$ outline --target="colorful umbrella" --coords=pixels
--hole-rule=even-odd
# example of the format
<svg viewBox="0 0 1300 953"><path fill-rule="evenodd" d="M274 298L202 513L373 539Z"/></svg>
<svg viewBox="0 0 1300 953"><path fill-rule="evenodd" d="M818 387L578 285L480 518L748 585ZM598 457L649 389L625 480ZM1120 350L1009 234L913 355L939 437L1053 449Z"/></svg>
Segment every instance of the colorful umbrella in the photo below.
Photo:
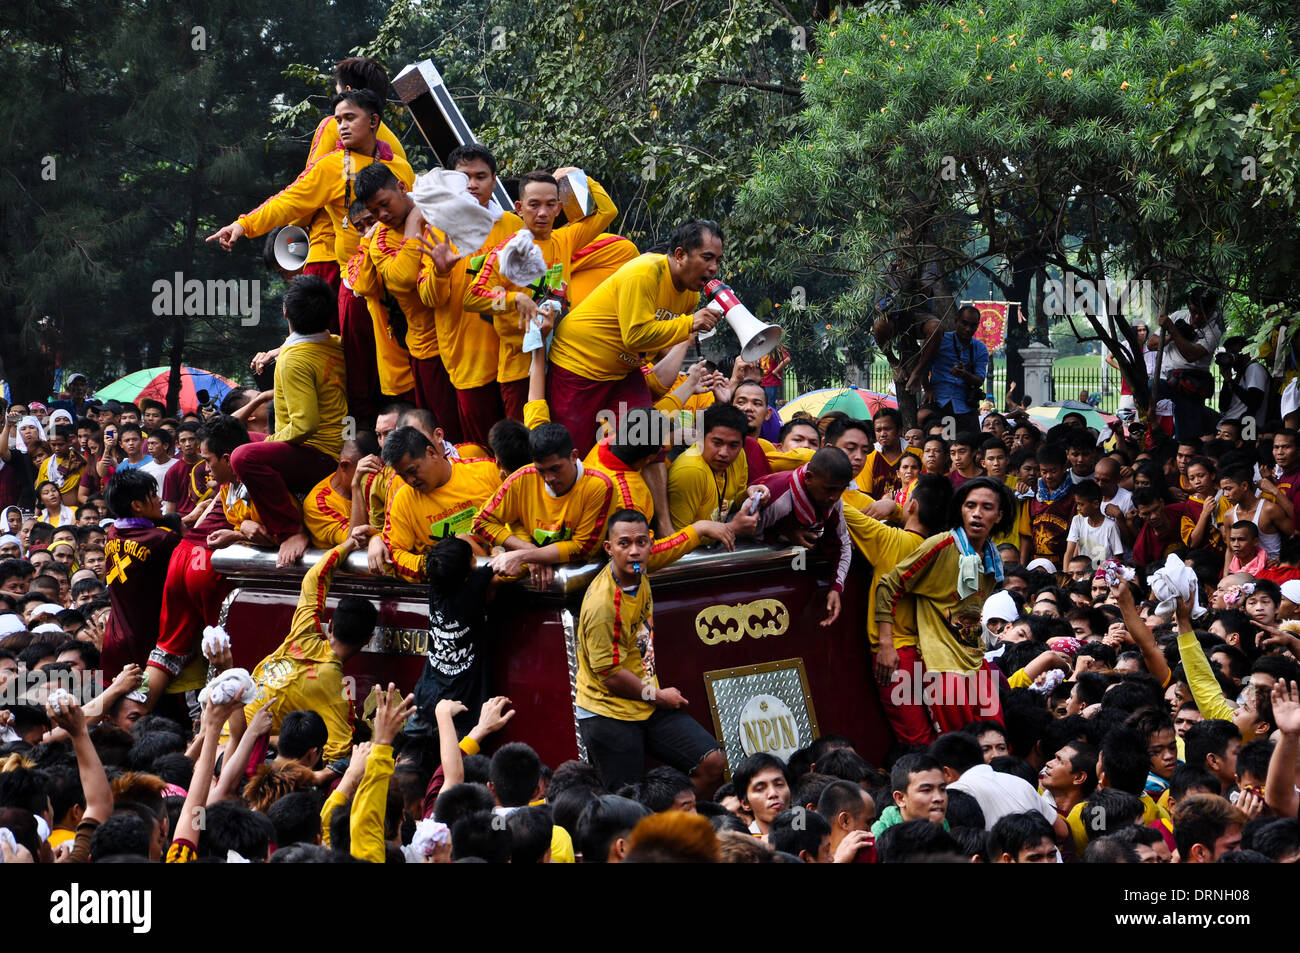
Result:
<svg viewBox="0 0 1300 953"><path fill-rule="evenodd" d="M841 411L856 419L870 419L883 407L897 408L897 401L895 397L857 388L829 388L809 392L785 404L780 411L781 419L787 423L796 413L803 412L815 417L821 417L833 411Z"/></svg>
<svg viewBox="0 0 1300 953"><path fill-rule="evenodd" d="M1059 423L1067 414L1078 414L1084 417L1087 425L1100 431L1110 423L1114 423L1116 419L1113 415L1103 414L1092 407L1077 401L1065 401L1039 405L1031 405L1027 412L1033 422L1046 430Z"/></svg>
<svg viewBox="0 0 1300 953"><path fill-rule="evenodd" d="M152 399L166 403L170 368L163 366L136 371L95 391L94 397L103 401L113 400L138 404L142 399ZM235 381L203 369L185 366L181 368L181 390L179 402L182 413L198 412L199 402L196 392L206 390L210 399L219 401L232 389L237 386Z"/></svg>

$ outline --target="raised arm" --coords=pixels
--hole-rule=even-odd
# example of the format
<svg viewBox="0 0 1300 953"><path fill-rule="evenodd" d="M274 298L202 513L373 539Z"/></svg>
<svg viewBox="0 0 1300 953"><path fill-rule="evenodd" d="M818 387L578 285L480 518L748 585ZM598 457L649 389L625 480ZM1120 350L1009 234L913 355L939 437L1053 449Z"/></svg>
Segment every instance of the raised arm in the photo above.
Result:
<svg viewBox="0 0 1300 953"><path fill-rule="evenodd" d="M1157 645L1154 634L1139 614L1130 588L1127 582L1122 579L1112 588L1127 630L1137 643L1145 661L1149 673L1158 680L1162 687L1168 684L1171 674L1167 661Z"/></svg>
<svg viewBox="0 0 1300 953"><path fill-rule="evenodd" d="M1300 690L1295 683L1279 679L1274 684L1271 697L1274 722L1282 734L1270 757L1264 795L1266 804L1280 816L1295 817L1300 809L1300 794L1296 787L1297 753L1300 749Z"/></svg>

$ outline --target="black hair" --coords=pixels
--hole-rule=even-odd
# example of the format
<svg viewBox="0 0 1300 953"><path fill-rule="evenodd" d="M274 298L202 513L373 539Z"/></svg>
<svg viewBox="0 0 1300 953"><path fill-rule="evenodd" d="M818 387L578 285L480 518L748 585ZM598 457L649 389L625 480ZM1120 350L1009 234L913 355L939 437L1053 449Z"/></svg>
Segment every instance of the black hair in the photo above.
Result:
<svg viewBox="0 0 1300 953"><path fill-rule="evenodd" d="M511 862L515 864L533 864L540 863L551 846L553 824L550 811L546 808L524 806L510 813L507 818L507 827L511 836Z"/></svg>
<svg viewBox="0 0 1300 953"><path fill-rule="evenodd" d="M960 774L984 762L982 751L979 743L974 735L963 731L946 733L940 736L929 746L928 753L943 767L947 767Z"/></svg>
<svg viewBox="0 0 1300 953"><path fill-rule="evenodd" d="M520 742L514 742L500 747L491 759L490 778L497 801L504 807L518 807L526 805L536 792L541 776L541 762L535 750L528 745Z"/></svg>
<svg viewBox="0 0 1300 953"><path fill-rule="evenodd" d="M73 651L77 652L87 669L93 671L99 668L102 653L93 644L75 639L69 639L57 647L56 655L61 655L66 652Z"/></svg>
<svg viewBox="0 0 1300 953"><path fill-rule="evenodd" d="M347 88L369 90L380 102L387 98L390 84L387 72L377 61L368 57L359 56L347 58L336 64L333 75L335 85Z"/></svg>
<svg viewBox="0 0 1300 953"><path fill-rule="evenodd" d="M461 817L484 811L491 811L496 804L492 794L485 785L477 783L461 783L442 789L435 802L433 818L450 826Z"/></svg>
<svg viewBox="0 0 1300 953"><path fill-rule="evenodd" d="M668 252L670 256L676 249L680 248L689 253L699 248L704 244L706 235L711 234L717 237L721 241L725 240L719 225L715 221L703 219L692 219L683 222L675 227L669 236L668 243Z"/></svg>
<svg viewBox="0 0 1300 953"><path fill-rule="evenodd" d="M491 150L479 143L470 143L458 146L449 153L445 167L454 171L458 165L475 161L482 161L487 165L491 173L495 178L498 169L496 157Z"/></svg>
<svg viewBox="0 0 1300 953"><path fill-rule="evenodd" d="M885 782L874 767L853 749L846 747L839 747L825 752L816 763L817 773L858 784L880 785Z"/></svg>
<svg viewBox="0 0 1300 953"><path fill-rule="evenodd" d="M266 858L275 829L266 815L233 801L222 801L207 807L206 824L199 834L198 853L200 857L225 857L230 850L234 850L247 860L257 862Z"/></svg>
<svg viewBox="0 0 1300 953"><path fill-rule="evenodd" d="M846 485L853 479L852 465L844 451L832 446L819 449L815 452L807 464L808 472L825 478L836 483L842 483Z"/></svg>
<svg viewBox="0 0 1300 953"><path fill-rule="evenodd" d="M610 453L626 465L635 465L657 454L662 447L661 434L665 433L668 425L667 418L652 408L638 408L630 409L624 416L619 432L611 438L608 447Z"/></svg>
<svg viewBox="0 0 1300 953"><path fill-rule="evenodd" d="M759 752L745 758L733 773L732 780L735 794L743 804L748 803L747 790L754 777L759 773L771 768L775 768L780 771L788 785L790 780L787 766L780 759L766 752Z"/></svg>
<svg viewBox="0 0 1300 953"><path fill-rule="evenodd" d="M453 861L476 856L490 863L508 863L512 856L513 839L506 823L501 823L492 811L479 811L458 818L451 826L452 854Z"/></svg>
<svg viewBox="0 0 1300 953"><path fill-rule="evenodd" d="M568 458L574 450L574 444L568 430L564 425L552 421L541 424L532 430L529 436L529 451L532 461L536 463L553 456Z"/></svg>
<svg viewBox="0 0 1300 953"><path fill-rule="evenodd" d="M1081 813L1081 819L1088 838L1096 838L1134 824L1144 816L1144 808L1139 796L1131 792L1113 788L1099 788L1090 796ZM1145 760L1145 750L1142 754Z"/></svg>
<svg viewBox="0 0 1300 953"><path fill-rule="evenodd" d="M466 541L454 536L450 536L439 541L426 555L424 561L424 573L429 582L429 601L431 613L438 608L443 601L460 589L474 566L474 556L472 548Z"/></svg>
<svg viewBox="0 0 1300 953"><path fill-rule="evenodd" d="M912 775L924 772L941 770L941 765L938 760L928 754L922 753L914 753L903 756L892 766L890 779L891 790L896 793L902 793L907 790Z"/></svg>
<svg viewBox="0 0 1300 953"><path fill-rule="evenodd" d="M1205 719L1189 727L1183 736L1185 757L1185 763L1198 768L1205 768L1207 756L1213 755L1224 757L1231 742L1241 739L1241 734L1234 722L1218 719Z"/></svg>
<svg viewBox="0 0 1300 953"><path fill-rule="evenodd" d="M402 185L388 165L382 162L374 162L357 172L354 182L354 191L355 199L368 204L380 190L394 189L402 192Z"/></svg>
<svg viewBox="0 0 1300 953"><path fill-rule="evenodd" d="M1260 738L1241 745L1236 764L1236 772L1239 777L1247 773L1262 783L1267 777L1269 763L1274 749L1274 743L1266 738Z"/></svg>
<svg viewBox="0 0 1300 953"><path fill-rule="evenodd" d="M382 462L391 467L396 467L402 459L408 456L419 459L424 456L427 449L433 445L416 427L402 426L389 433L384 443L382 454Z"/></svg>
<svg viewBox="0 0 1300 953"><path fill-rule="evenodd" d="M284 296L284 312L291 331L304 335L319 333L328 329L331 320L338 312L337 295L323 279L314 275L299 275L290 282Z"/></svg>
<svg viewBox="0 0 1300 953"><path fill-rule="evenodd" d="M1022 850L1038 846L1045 839L1054 844L1055 840L1053 829L1041 813L1034 812L1004 814L993 826L989 833L987 850L990 858L999 859L1005 854L1010 856L1014 861Z"/></svg>
<svg viewBox="0 0 1300 953"><path fill-rule="evenodd" d="M374 92L364 88L355 88L336 94L331 101L331 111L337 108L338 103L348 102L373 115L381 115L383 108L383 102Z"/></svg>
<svg viewBox="0 0 1300 953"><path fill-rule="evenodd" d="M1300 822L1295 817L1269 819L1253 832L1250 847L1274 861L1281 862L1296 855L1300 850Z"/></svg>
<svg viewBox="0 0 1300 953"><path fill-rule="evenodd" d="M917 503L917 517L928 533L932 535L942 531L947 517L953 493L952 482L944 475L923 473L918 478L909 498Z"/></svg>
<svg viewBox="0 0 1300 953"><path fill-rule="evenodd" d="M317 712L310 710L297 710L287 714L281 723L279 734L278 754L282 757L290 759L301 758L314 748L323 750L328 740L328 731L325 721Z"/></svg>
<svg viewBox="0 0 1300 953"><path fill-rule="evenodd" d="M537 169L524 174L518 179L517 188L518 195L522 198L526 185L534 183L543 184L548 184L554 187L558 190L558 181L552 173L543 169Z"/></svg>
<svg viewBox="0 0 1300 953"><path fill-rule="evenodd" d="M831 420L827 426L823 442L823 446L832 446L847 432L851 430L857 430L863 433L870 441L874 440L874 427L870 421L858 420L846 416Z"/></svg>
<svg viewBox="0 0 1300 953"><path fill-rule="evenodd" d="M237 448L250 442L247 427L243 422L229 415L223 414L210 419L203 424L199 432L199 438L202 443L206 443L209 451L219 456L229 455Z"/></svg>
<svg viewBox="0 0 1300 953"><path fill-rule="evenodd" d="M511 418L504 418L494 423L488 433L488 444L499 466L509 474L530 463L530 432L524 424Z"/></svg>
<svg viewBox="0 0 1300 953"><path fill-rule="evenodd" d="M905 863L926 860L939 860L950 859L965 861L960 845L941 825L925 820L914 820L899 823L885 829L876 842L879 863Z"/></svg>
<svg viewBox="0 0 1300 953"><path fill-rule="evenodd" d="M1125 726L1111 731L1102 739L1100 768L1105 772L1110 787L1138 796L1143 793L1150 766L1150 759L1147 753L1147 740Z"/></svg>
<svg viewBox="0 0 1300 953"><path fill-rule="evenodd" d="M748 434L749 428L748 420L742 411L730 404L715 404L709 406L701 412L703 420L700 430L701 435L706 435L713 430L719 428L725 428L735 430L743 438Z"/></svg>
<svg viewBox="0 0 1300 953"><path fill-rule="evenodd" d="M152 832L149 824L134 811L118 811L101 823L95 830L91 839L91 855L94 862L100 862L107 858L122 855L149 857Z"/></svg>
<svg viewBox="0 0 1300 953"><path fill-rule="evenodd" d="M378 617L378 611L374 603L364 597L353 595L345 595L339 600L331 620L330 634L343 645L355 648L364 646L373 636Z"/></svg>
<svg viewBox="0 0 1300 953"><path fill-rule="evenodd" d="M950 447L961 446L967 447L973 451L977 448L981 446L981 437L974 432L970 431L961 431L956 434L950 443Z"/></svg>
<svg viewBox="0 0 1300 953"><path fill-rule="evenodd" d="M767 839L773 849L797 856L804 851L814 858L818 855L822 840L830 835L830 826L822 816L800 805L781 811L772 821Z"/></svg>
<svg viewBox="0 0 1300 953"><path fill-rule="evenodd" d="M825 789L838 780L836 776L829 774L809 771L799 778L791 801L792 805L808 806L810 810L817 810L820 799Z"/></svg>
<svg viewBox="0 0 1300 953"><path fill-rule="evenodd" d="M778 444L784 441L793 429L798 426L807 426L817 433L820 440L820 434L817 427L816 421L812 418L800 417L788 421L782 425L778 435Z"/></svg>
<svg viewBox="0 0 1300 953"><path fill-rule="evenodd" d="M621 523L631 523L643 525L648 528L648 522L646 516L638 510L627 508L623 508L618 510L610 516L608 523L608 534L612 535L615 525Z"/></svg>
<svg viewBox="0 0 1300 953"><path fill-rule="evenodd" d="M1098 837L1086 845L1079 862L1089 864L1098 863L1113 864L1120 863L1137 864L1141 862L1135 846L1126 839L1111 835Z"/></svg>
<svg viewBox="0 0 1300 953"><path fill-rule="evenodd" d="M686 774L674 768L663 766L648 771L641 782L631 786L634 793L629 794L653 813L659 813L671 809L678 795L684 791L694 791L693 782Z"/></svg>
<svg viewBox="0 0 1300 953"><path fill-rule="evenodd" d="M321 833L321 798L316 792L308 790L288 793L275 800L265 811L274 828L274 843L278 849L296 843L314 843Z"/></svg>
<svg viewBox="0 0 1300 953"><path fill-rule="evenodd" d="M576 825L574 839L575 847L581 852L584 863L606 863L612 842L620 837L627 837L640 820L651 813L643 804L631 799L614 795L605 795L593 799L584 809Z"/></svg>

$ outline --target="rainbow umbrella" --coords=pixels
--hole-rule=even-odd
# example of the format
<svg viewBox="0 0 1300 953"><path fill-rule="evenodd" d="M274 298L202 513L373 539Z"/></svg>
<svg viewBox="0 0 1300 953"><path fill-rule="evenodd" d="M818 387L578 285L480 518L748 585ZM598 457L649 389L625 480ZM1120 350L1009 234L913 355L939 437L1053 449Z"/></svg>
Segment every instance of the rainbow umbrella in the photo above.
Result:
<svg viewBox="0 0 1300 953"><path fill-rule="evenodd" d="M1080 402L1071 400L1038 405L1031 405L1027 412L1032 421L1045 431L1059 423L1067 414L1078 414L1084 417L1087 426L1100 430L1117 420L1114 415L1104 414L1091 406Z"/></svg>
<svg viewBox="0 0 1300 953"><path fill-rule="evenodd" d="M136 371L95 391L94 397L102 401L114 400L139 404L140 400L151 399L166 403L170 368L163 366ZM198 391L207 391L210 399L219 401L231 390L237 386L235 381L203 369L185 366L181 368L181 390L179 402L181 413L198 412L200 403L197 397Z"/></svg>
<svg viewBox="0 0 1300 953"><path fill-rule="evenodd" d="M783 422L787 422L801 411L817 418L834 411L841 411L856 419L870 419L883 407L897 408L897 401L895 397L857 388L828 388L809 392L785 404L779 411Z"/></svg>

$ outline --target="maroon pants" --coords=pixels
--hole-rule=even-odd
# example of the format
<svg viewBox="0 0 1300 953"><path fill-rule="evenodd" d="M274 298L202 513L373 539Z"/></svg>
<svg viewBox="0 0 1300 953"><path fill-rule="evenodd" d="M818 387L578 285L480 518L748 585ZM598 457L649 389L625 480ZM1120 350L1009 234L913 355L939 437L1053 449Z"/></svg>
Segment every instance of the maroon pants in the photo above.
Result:
<svg viewBox="0 0 1300 953"><path fill-rule="evenodd" d="M440 356L427 359L410 358L410 364L414 384L415 402L418 407L432 411L439 426L443 431L445 439L454 444L462 442L462 437L457 396Z"/></svg>
<svg viewBox="0 0 1300 953"><path fill-rule="evenodd" d="M599 414L605 410L619 419L629 410L639 407L649 407L653 403L643 374L638 370L617 381L593 381L552 364L548 376L548 399L552 420L563 424L568 430L581 457L585 457L600 437Z"/></svg>
<svg viewBox="0 0 1300 953"><path fill-rule="evenodd" d="M898 646L896 649L899 661L889 687L882 691L882 707L898 742L908 746L927 745L935 740L934 727L922 695L909 685L907 691L892 691L896 685L914 677L914 672L920 670L922 664L915 646Z"/></svg>
<svg viewBox="0 0 1300 953"><path fill-rule="evenodd" d="M524 418L524 407L527 401L529 382L526 378L522 380L499 383L499 389L504 410L507 417L523 422Z"/></svg>
<svg viewBox="0 0 1300 953"><path fill-rule="evenodd" d="M245 485L251 501L268 533L280 542L302 529L301 514L293 493L305 493L337 469L337 461L317 448L280 441L267 440L238 447L231 455L231 465L240 481Z"/></svg>
<svg viewBox="0 0 1300 953"><path fill-rule="evenodd" d="M373 323L364 298L356 295L344 285L339 290L339 322L344 353L349 409L353 417L372 420L376 413L380 388L376 356L376 345Z"/></svg>
<svg viewBox="0 0 1300 953"><path fill-rule="evenodd" d="M327 282L334 294L338 295L341 285L341 278L339 265L335 260L307 263L302 270L303 274L319 277ZM340 329L340 319L336 318L331 321L329 329L331 333L339 334Z"/></svg>
<svg viewBox="0 0 1300 953"><path fill-rule="evenodd" d="M488 435L493 425L506 416L501 397L501 388L495 381L475 388L455 390L463 440L488 448Z"/></svg>
<svg viewBox="0 0 1300 953"><path fill-rule="evenodd" d="M149 655L149 664L167 671L174 677L179 676L205 625L216 624L223 599L229 589L223 577L211 567L211 550L183 539L172 553L164 585L158 642Z"/></svg>

